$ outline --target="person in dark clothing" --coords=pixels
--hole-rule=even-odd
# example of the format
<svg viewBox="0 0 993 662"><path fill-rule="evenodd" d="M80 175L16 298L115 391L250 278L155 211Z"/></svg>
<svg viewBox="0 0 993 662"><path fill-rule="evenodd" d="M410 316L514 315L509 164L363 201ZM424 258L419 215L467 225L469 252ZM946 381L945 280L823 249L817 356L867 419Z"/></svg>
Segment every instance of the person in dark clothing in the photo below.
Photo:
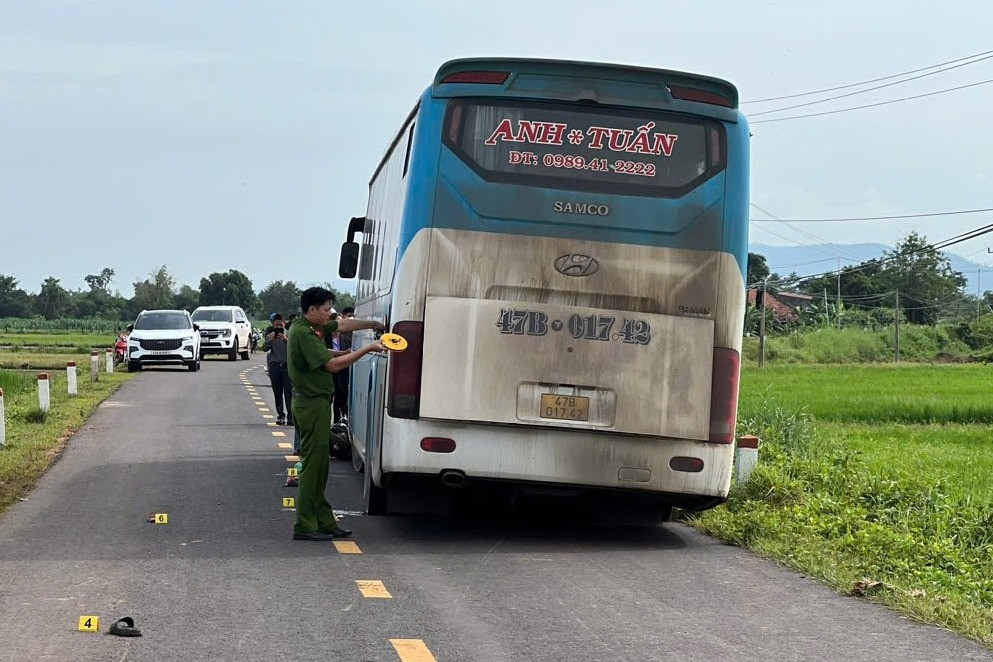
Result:
<svg viewBox="0 0 993 662"><path fill-rule="evenodd" d="M267 362L268 374L274 395L277 418L277 425L292 425L292 389L289 377L287 358L287 339L285 323L281 315L276 314L272 322L272 327L266 330L263 348L267 353Z"/></svg>
<svg viewBox="0 0 993 662"><path fill-rule="evenodd" d="M346 369L335 374L335 390L333 408L336 422L348 417L348 401L350 385L350 369ZM352 331L338 333L338 350L344 354L352 351ZM355 307L343 307L340 317L344 319L355 319Z"/></svg>

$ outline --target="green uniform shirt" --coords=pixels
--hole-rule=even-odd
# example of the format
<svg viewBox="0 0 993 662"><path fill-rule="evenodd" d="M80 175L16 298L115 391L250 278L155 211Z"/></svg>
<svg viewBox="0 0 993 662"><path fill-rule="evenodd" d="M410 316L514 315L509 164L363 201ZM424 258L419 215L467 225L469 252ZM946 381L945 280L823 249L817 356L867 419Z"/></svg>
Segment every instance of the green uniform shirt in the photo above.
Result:
<svg viewBox="0 0 993 662"><path fill-rule="evenodd" d="M299 317L292 322L287 337L288 369L294 397L330 397L334 392L333 375L322 367L334 357L331 350L326 347L324 339L337 330L338 322L333 320L323 327L313 325L304 317Z"/></svg>

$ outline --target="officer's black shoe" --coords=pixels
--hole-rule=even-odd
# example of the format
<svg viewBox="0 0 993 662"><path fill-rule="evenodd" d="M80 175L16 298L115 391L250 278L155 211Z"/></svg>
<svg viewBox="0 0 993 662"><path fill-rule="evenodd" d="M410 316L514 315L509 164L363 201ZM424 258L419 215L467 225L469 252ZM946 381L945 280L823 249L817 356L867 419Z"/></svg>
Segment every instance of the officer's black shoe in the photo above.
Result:
<svg viewBox="0 0 993 662"><path fill-rule="evenodd" d="M326 532L315 531L313 532L294 532L293 537L294 540L318 541L329 541L335 538L336 536Z"/></svg>
<svg viewBox="0 0 993 662"><path fill-rule="evenodd" d="M349 530L338 527L336 527L331 529L320 532L326 534L334 538L346 538L352 536L353 532Z"/></svg>

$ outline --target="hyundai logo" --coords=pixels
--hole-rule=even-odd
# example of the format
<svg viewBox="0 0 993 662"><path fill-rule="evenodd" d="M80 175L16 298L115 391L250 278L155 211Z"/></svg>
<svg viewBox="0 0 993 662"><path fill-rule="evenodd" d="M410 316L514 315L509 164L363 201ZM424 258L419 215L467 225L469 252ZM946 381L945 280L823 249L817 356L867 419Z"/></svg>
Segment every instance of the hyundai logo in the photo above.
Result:
<svg viewBox="0 0 993 662"><path fill-rule="evenodd" d="M599 262L594 258L587 255L574 253L563 255L556 259L554 263L554 268L560 273L567 276L580 277L590 276L598 272L599 268Z"/></svg>

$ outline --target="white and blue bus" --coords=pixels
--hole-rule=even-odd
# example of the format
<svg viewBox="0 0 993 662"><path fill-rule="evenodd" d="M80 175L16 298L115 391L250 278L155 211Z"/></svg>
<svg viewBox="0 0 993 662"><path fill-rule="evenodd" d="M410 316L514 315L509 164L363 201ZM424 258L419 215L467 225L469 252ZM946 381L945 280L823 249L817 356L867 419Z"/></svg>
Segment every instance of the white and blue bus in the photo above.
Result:
<svg viewBox="0 0 993 662"><path fill-rule="evenodd" d="M353 366L349 406L354 464L365 469L365 507L371 515L386 512L390 490L418 478L455 486L492 481L525 489L631 495L667 514L672 506L703 510L726 500L731 480L745 296L748 214L749 134L734 85L715 78L673 71L594 63L524 59L464 59L445 63L402 125L372 177L366 215L351 220L339 270L343 278L357 277L357 316L378 319L410 342L406 352L367 357ZM354 337L356 347L372 339L368 331Z"/></svg>

